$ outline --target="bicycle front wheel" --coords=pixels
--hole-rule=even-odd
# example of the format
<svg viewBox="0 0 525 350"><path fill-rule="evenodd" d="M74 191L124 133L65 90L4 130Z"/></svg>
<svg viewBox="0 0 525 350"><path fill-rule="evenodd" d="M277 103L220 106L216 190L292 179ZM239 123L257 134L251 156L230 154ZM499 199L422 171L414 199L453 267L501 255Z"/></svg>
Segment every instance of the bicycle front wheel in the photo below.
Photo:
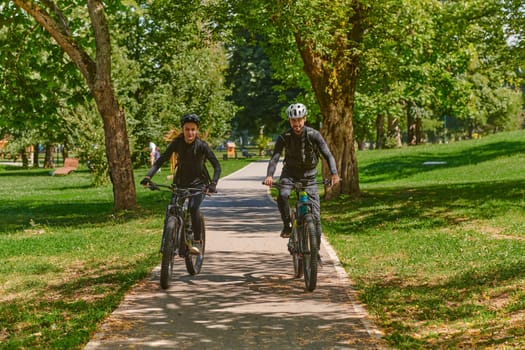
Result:
<svg viewBox="0 0 525 350"><path fill-rule="evenodd" d="M304 281L307 290L311 292L316 288L317 280L318 254L319 246L318 248L316 226L314 222L312 214L306 214L303 219L302 244L303 242L303 259Z"/></svg>
<svg viewBox="0 0 525 350"><path fill-rule="evenodd" d="M160 280L160 284L163 289L168 289L172 274L174 259L174 241L177 230L178 223L174 216L169 216L166 221L163 232L162 242L161 249L162 258L161 263Z"/></svg>
<svg viewBox="0 0 525 350"><path fill-rule="evenodd" d="M205 244L206 240L204 216L201 213L200 218L202 231L201 234L201 240L200 244L194 243L196 247L201 251L199 255L190 254L188 251L185 257L185 262L188 273L192 275L199 274L203 263L205 251Z"/></svg>
<svg viewBox="0 0 525 350"><path fill-rule="evenodd" d="M292 228L291 241L291 245L289 248L292 257L294 272L294 277L299 278L303 276L303 267L302 256L299 249L298 236L298 232L301 228L295 224L295 212L292 212L291 219L295 226Z"/></svg>
<svg viewBox="0 0 525 350"><path fill-rule="evenodd" d="M296 252L295 251L292 255L293 264L294 270L294 276L295 278L299 278L303 276L303 261L300 253Z"/></svg>

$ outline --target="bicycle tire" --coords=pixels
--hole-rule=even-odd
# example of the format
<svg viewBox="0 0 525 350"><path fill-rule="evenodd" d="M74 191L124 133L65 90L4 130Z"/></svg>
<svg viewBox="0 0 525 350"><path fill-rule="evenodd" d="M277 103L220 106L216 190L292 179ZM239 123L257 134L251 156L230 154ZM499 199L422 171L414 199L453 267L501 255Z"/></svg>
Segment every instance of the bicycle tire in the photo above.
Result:
<svg viewBox="0 0 525 350"><path fill-rule="evenodd" d="M205 231L205 222L203 214L200 215L201 227L202 227L201 238L202 243L200 249L200 255L193 255L188 252L185 256L185 260L186 268L189 274L194 275L199 274L201 270L203 262L204 261L206 236Z"/></svg>
<svg viewBox="0 0 525 350"><path fill-rule="evenodd" d="M163 243L161 247L162 260L161 261L160 282L161 288L166 289L168 288L171 279L173 267L174 257L174 238L177 228L177 221L175 216L169 216L166 221L163 232Z"/></svg>
<svg viewBox="0 0 525 350"><path fill-rule="evenodd" d="M299 247L298 238L298 231L300 228L295 224L292 230L292 234L291 238L292 242L292 250L291 252L294 271L294 278L301 278L303 275L303 268L302 257L298 248ZM295 213L296 212L292 211L291 218L292 223L295 223L295 217Z"/></svg>
<svg viewBox="0 0 525 350"><path fill-rule="evenodd" d="M302 255L297 252L295 252L292 254L292 258L294 269L294 277L297 278L301 278L303 275L303 261L301 256Z"/></svg>
<svg viewBox="0 0 525 350"><path fill-rule="evenodd" d="M318 252L318 248L316 226L312 214L308 214L303 217L303 233L302 237L303 247L303 269L305 286L308 291L312 292L316 287L317 282Z"/></svg>

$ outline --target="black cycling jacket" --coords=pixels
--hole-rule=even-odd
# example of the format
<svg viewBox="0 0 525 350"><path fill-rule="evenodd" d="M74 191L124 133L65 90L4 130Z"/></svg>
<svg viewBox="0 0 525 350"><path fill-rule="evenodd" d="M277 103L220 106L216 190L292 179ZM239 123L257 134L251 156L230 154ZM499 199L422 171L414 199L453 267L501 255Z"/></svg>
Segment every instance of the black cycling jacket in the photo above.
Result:
<svg viewBox="0 0 525 350"><path fill-rule="evenodd" d="M204 184L208 184L211 182L217 183L219 179L221 171L221 166L215 155L207 143L199 138L197 138L191 144L187 144L184 140L183 135L179 135L169 144L165 152L157 159L148 172L146 176L153 177L165 161L169 160L174 152L177 156L177 167L173 182L175 185L183 187L193 187ZM210 179L205 163L208 159L213 167L213 175Z"/></svg>
<svg viewBox="0 0 525 350"><path fill-rule="evenodd" d="M305 125L300 135L297 135L290 129L281 135L276 141L274 151L269 163L267 171L267 176L273 176L279 159L285 149L285 155L283 172L298 178L313 176L317 173L316 163L314 166L306 159L313 155L300 154L311 148L315 148L309 151L318 152L328 163L331 174L337 174L337 169L335 160L320 132ZM304 145L305 141L311 143L311 145Z"/></svg>

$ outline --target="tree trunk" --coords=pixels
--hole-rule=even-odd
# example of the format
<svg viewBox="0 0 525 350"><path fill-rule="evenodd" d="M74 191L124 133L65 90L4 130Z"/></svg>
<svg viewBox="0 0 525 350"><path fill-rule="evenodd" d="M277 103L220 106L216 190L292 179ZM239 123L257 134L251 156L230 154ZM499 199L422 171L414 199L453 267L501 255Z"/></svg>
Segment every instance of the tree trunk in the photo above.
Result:
<svg viewBox="0 0 525 350"><path fill-rule="evenodd" d="M357 160L353 124L353 111L358 74L359 58L359 50L354 50L359 44L362 39L363 29L361 25L362 9L356 8L351 20L352 24L350 32L343 35L339 35L334 38L334 51L329 54L324 54L315 50L315 40L302 39L297 32L295 37L304 65L304 69L309 78L323 116L323 122L321 132L334 156L341 180L339 184L327 189L325 198L329 200L335 198L340 194L349 194L355 196L360 195ZM323 164L323 175L326 179L330 174L326 164Z"/></svg>
<svg viewBox="0 0 525 350"><path fill-rule="evenodd" d="M39 168L39 145L37 144L33 146L33 168Z"/></svg>
<svg viewBox="0 0 525 350"><path fill-rule="evenodd" d="M384 127L385 125L385 119L384 115L379 114L381 115L377 115L375 124L376 126L376 144L375 148L378 149L383 149L385 145L385 139L386 139Z"/></svg>
<svg viewBox="0 0 525 350"><path fill-rule="evenodd" d="M108 161L110 178L113 185L114 205L114 210L122 210L134 208L136 205L136 196L134 178L125 118L124 111L119 108L111 87L106 87L95 91L94 95L101 115L102 115L105 135L106 152Z"/></svg>
<svg viewBox="0 0 525 350"><path fill-rule="evenodd" d="M422 144L423 140L423 134L422 123L422 119L419 117L417 117L415 122L416 128L416 144Z"/></svg>
<svg viewBox="0 0 525 350"><path fill-rule="evenodd" d="M28 169L29 167L29 161L28 154L25 147L22 147L20 151L21 156L22 160L22 168L24 169Z"/></svg>
<svg viewBox="0 0 525 350"><path fill-rule="evenodd" d="M95 74L86 76L86 79L94 97L103 120L105 136L106 152L111 180L113 185L114 201L114 210L121 210L136 208L136 196L132 162L124 111L119 106L111 81L111 54L110 35L101 0L87 0L88 8L96 40L97 53ZM87 70L86 74L91 73Z"/></svg>
<svg viewBox="0 0 525 350"><path fill-rule="evenodd" d="M61 152L64 161L67 158L69 158L69 146L67 142L68 141L64 141L63 146Z"/></svg>
<svg viewBox="0 0 525 350"><path fill-rule="evenodd" d="M389 116L388 121L388 138L389 140L393 140L395 141L395 145L397 148L401 148L402 146L401 134L399 124L399 119L397 118L393 118Z"/></svg>
<svg viewBox="0 0 525 350"><path fill-rule="evenodd" d="M410 103L406 103L405 108L406 108L407 122L407 144L410 145L416 145L417 142L416 137L416 122L410 107L411 105Z"/></svg>
<svg viewBox="0 0 525 350"><path fill-rule="evenodd" d="M54 145L52 144L46 144L45 153L44 164L44 168L54 168Z"/></svg>
<svg viewBox="0 0 525 350"><path fill-rule="evenodd" d="M353 112L354 94L347 91L348 89L341 90L337 95L326 93L330 88L330 72L325 71L322 60L305 52L303 56L305 64L305 68L310 78L312 85L317 97L320 108L324 118L321 131L335 159L341 181L339 184L328 189L326 193L326 199L332 199L336 197L341 193L345 194L360 195L356 154L356 150L352 124ZM326 164L323 164L323 176L327 178L330 174ZM355 89L355 84L357 77L355 76L353 84L349 83L349 88ZM354 74L357 74L356 69Z"/></svg>
<svg viewBox="0 0 525 350"><path fill-rule="evenodd" d="M104 126L106 150L111 180L113 184L114 206L115 210L131 209L136 207L136 196L132 164L124 112L119 106L111 82L111 51L109 31L105 16L102 0L87 0L87 6L94 34L96 46L96 58L94 62L86 51L81 48L67 26L66 19L56 5L52 9L55 16L51 16L35 2L26 0L14 0L15 4L26 11L30 15L48 32L68 55L78 68L84 77L90 90L93 95L102 118ZM55 21L56 16L61 21Z"/></svg>
<svg viewBox="0 0 525 350"><path fill-rule="evenodd" d="M422 127L422 120L418 112L418 107L412 100L405 104L407 117L408 135L408 142L407 140L408 145L417 145L422 143L423 134Z"/></svg>
<svg viewBox="0 0 525 350"><path fill-rule="evenodd" d="M343 103L336 105L330 98L319 102L323 112L324 120L321 131L334 156L341 181L338 185L327 190L326 195L326 199L332 199L338 196L340 193L358 196L360 194L355 143L353 132L352 115L352 107L348 106ZM326 179L330 174L327 165L323 163L323 175Z"/></svg>

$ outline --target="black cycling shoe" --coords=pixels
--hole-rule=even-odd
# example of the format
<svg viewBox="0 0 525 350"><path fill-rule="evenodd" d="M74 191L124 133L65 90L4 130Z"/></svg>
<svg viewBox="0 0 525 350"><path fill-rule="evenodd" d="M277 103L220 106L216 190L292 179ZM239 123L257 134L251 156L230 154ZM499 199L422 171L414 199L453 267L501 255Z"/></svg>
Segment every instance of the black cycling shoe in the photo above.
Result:
<svg viewBox="0 0 525 350"><path fill-rule="evenodd" d="M289 238L292 230L292 228L291 224L284 226L282 231L280 235L280 237L285 238Z"/></svg>

